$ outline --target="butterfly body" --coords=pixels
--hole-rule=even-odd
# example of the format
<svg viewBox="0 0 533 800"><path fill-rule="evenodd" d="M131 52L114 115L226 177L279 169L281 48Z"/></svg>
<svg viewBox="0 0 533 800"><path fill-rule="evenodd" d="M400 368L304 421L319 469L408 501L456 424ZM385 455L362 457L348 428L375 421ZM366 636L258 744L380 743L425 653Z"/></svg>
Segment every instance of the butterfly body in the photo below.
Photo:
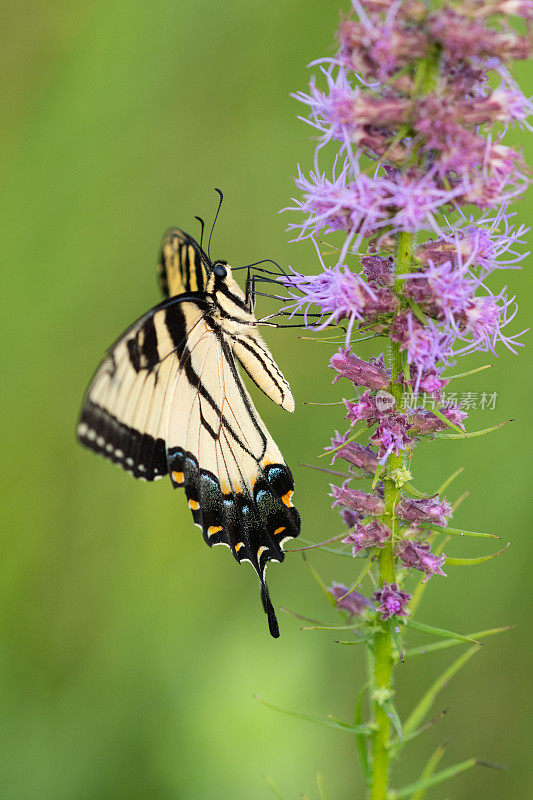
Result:
<svg viewBox="0 0 533 800"><path fill-rule="evenodd" d="M137 478L153 481L168 474L174 488L183 488L194 521L209 546L226 544L238 562L250 561L261 582L261 595L272 635L279 636L277 623L265 582L265 568L270 560L283 561L283 543L300 532L299 516L291 501L294 488L292 476L279 450L259 416L238 372L237 360L262 391L285 410L294 411L294 401L288 385L258 331L253 294L241 290L225 261L212 262L193 238L178 229L169 230L162 241L158 278L165 299L133 324L112 347L91 381L80 415L77 435L81 443L117 464Z"/></svg>

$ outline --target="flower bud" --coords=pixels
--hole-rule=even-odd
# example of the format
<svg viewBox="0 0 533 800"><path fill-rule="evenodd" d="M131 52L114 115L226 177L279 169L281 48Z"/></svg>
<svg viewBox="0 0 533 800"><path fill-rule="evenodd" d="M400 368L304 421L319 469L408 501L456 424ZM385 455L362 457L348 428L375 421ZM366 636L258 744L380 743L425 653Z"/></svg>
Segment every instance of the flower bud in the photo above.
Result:
<svg viewBox="0 0 533 800"><path fill-rule="evenodd" d="M348 593L348 587L341 583L333 582L332 586L326 590L335 598L337 607L348 611L351 617L362 614L368 608L372 605L370 601L361 594L354 590Z"/></svg>
<svg viewBox="0 0 533 800"><path fill-rule="evenodd" d="M375 474L377 467L377 454L369 447L364 446L354 441L345 443L350 434L348 433L341 437L336 431L336 435L331 439L331 446L325 448L326 451L333 450L332 465L339 458L343 458L351 464L369 474Z"/></svg>
<svg viewBox="0 0 533 800"><path fill-rule="evenodd" d="M369 494L361 490L349 489L350 478L343 483L342 487L331 485L332 492L331 495L334 499L333 507L341 505L349 509L373 516L378 516L384 513L385 506L384 501L374 495Z"/></svg>
<svg viewBox="0 0 533 800"><path fill-rule="evenodd" d="M442 566L446 559L445 555L438 556L430 552L430 545L427 543L422 544L406 539L397 546L396 550L396 554L402 561L406 567L413 568L426 573L425 583L433 574L446 576L442 569Z"/></svg>
<svg viewBox="0 0 533 800"><path fill-rule="evenodd" d="M446 526L448 517L452 515L452 509L445 499L440 502L438 498L416 499L412 499L404 498L397 507L396 512L399 517L404 520L409 522L427 524L436 524L440 526Z"/></svg>
<svg viewBox="0 0 533 800"><path fill-rule="evenodd" d="M338 353L334 354L331 359L329 366L340 374L335 377L333 382L337 381L339 377L345 377L352 381L356 386L364 386L374 389L379 389L388 387L390 383L390 375L386 369L379 364L368 362L354 355L350 350L341 348Z"/></svg>
<svg viewBox="0 0 533 800"><path fill-rule="evenodd" d="M366 524L358 523L356 526L356 530L343 539L343 543L352 545L352 552L354 557L362 550L367 548L374 547L382 548L391 536L391 530L376 520Z"/></svg>
<svg viewBox="0 0 533 800"><path fill-rule="evenodd" d="M385 584L378 590L374 594L374 598L379 604L376 610L380 612L382 620L386 620L394 616L408 616L405 606L411 598L410 594L400 591L396 583Z"/></svg>

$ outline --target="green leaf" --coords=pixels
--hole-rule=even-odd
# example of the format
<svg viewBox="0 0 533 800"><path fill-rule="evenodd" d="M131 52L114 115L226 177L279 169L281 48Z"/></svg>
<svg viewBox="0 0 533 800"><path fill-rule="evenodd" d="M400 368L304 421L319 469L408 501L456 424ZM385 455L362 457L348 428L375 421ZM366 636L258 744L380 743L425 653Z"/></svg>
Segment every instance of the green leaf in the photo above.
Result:
<svg viewBox="0 0 533 800"><path fill-rule="evenodd" d="M369 555L364 567L360 572L355 581L350 587L346 594L342 596L339 600L343 599L358 587L371 568L373 563L373 557L376 551L376 548L374 548Z"/></svg>
<svg viewBox="0 0 533 800"><path fill-rule="evenodd" d="M328 715L327 719L342 729L346 731L363 735L370 736L374 733L375 729L374 725L362 725L358 726L354 724L344 722L332 715Z"/></svg>
<svg viewBox="0 0 533 800"><path fill-rule="evenodd" d="M472 438L484 435L500 428L516 420L510 419L505 421L494 426L488 428L466 433L459 434L455 434L435 433L434 435L436 439L455 439Z"/></svg>
<svg viewBox="0 0 533 800"><path fill-rule="evenodd" d="M354 558L350 550L333 548L319 543L318 545L310 540L302 537L299 540L304 543L309 542L310 547L299 548L292 550L288 550L285 552L305 552L310 549L319 549L323 552L344 556L352 559ZM340 534L338 538L345 538L349 531L348 529L342 534Z"/></svg>
<svg viewBox="0 0 533 800"><path fill-rule="evenodd" d="M457 641L467 642L479 645L481 643L467 636L463 635L444 629L439 628L425 624L408 617L404 619L404 624L409 628L425 633L431 634L441 638L459 640Z"/></svg>
<svg viewBox="0 0 533 800"><path fill-rule="evenodd" d="M304 561L308 567L313 577L322 591L325 595L332 606L336 607L336 601L332 594L329 592L325 583L305 555L306 554L302 554Z"/></svg>
<svg viewBox="0 0 533 800"><path fill-rule="evenodd" d="M355 734L357 751L358 753L363 779L366 786L370 785L372 777L372 773L369 761L367 742L364 735L359 734ZM360 691L357 698L354 715L354 724L358 726L362 726L362 708L364 695L368 688L368 683Z"/></svg>
<svg viewBox="0 0 533 800"><path fill-rule="evenodd" d="M301 462L297 462L299 466L312 469L320 472L334 475L340 477L364 480L370 476L364 475L355 475L335 470Z"/></svg>
<svg viewBox="0 0 533 800"><path fill-rule="evenodd" d="M469 769L478 764L477 759L471 758L427 777L421 779L399 790L393 790L389 795L390 800L406 800L413 797L417 792L424 791L429 788L443 782L456 775Z"/></svg>
<svg viewBox="0 0 533 800"><path fill-rule="evenodd" d="M428 722L417 729L402 737L401 741L392 744L390 748L391 756L392 758L396 758L405 745L432 727L438 722L443 719L447 712L446 710L441 712L438 716Z"/></svg>
<svg viewBox="0 0 533 800"><path fill-rule="evenodd" d="M403 484L402 488L405 492L413 497L421 499L429 499L435 495L430 495L426 493L421 492L415 488L415 487L408 483Z"/></svg>
<svg viewBox="0 0 533 800"><path fill-rule="evenodd" d="M352 551L343 550L326 546L320 548L322 553L324 552L353 559Z"/></svg>
<svg viewBox="0 0 533 800"><path fill-rule="evenodd" d="M435 408L436 409L432 409L432 413L442 422L448 427L454 429L463 436L465 436L465 431L457 425L451 422L440 410Z"/></svg>
<svg viewBox="0 0 533 800"><path fill-rule="evenodd" d="M455 639L442 642L433 642L406 650L405 653L405 657L408 658L419 655L424 655L428 653L437 651L460 645L463 642ZM469 634L469 637L474 640L479 640L487 637L513 628L515 626L505 626L500 628L489 629Z"/></svg>
<svg viewBox="0 0 533 800"><path fill-rule="evenodd" d="M404 731L406 735L410 733L416 729L422 721L430 709L436 697L449 681L480 648L478 645L474 645L453 662L430 687L425 693L413 710L404 725Z"/></svg>
<svg viewBox="0 0 533 800"><path fill-rule="evenodd" d="M404 657L404 650L401 632L401 629L398 624L398 620L392 618L389 622L391 637L397 651L399 660L403 663Z"/></svg>
<svg viewBox="0 0 533 800"><path fill-rule="evenodd" d="M302 405L308 405L325 407L336 406L340 406L344 405L344 400L340 400L342 401L326 402L304 401L302 401ZM309 464L305 466L310 466Z"/></svg>
<svg viewBox="0 0 533 800"><path fill-rule="evenodd" d="M305 336L297 336L298 340L305 340L312 341L329 344L335 346L346 346L346 337L341 340L336 340L325 338L321 338ZM361 342L377 338L375 334L367 336L358 338L357 340L352 340L351 343L352 346L356 345Z"/></svg>
<svg viewBox="0 0 533 800"><path fill-rule="evenodd" d="M477 532L461 529L436 525L431 525L422 522L419 526L425 530L430 530L439 533L444 533L447 535L456 535L469 537L501 539L501 537L489 533Z"/></svg>
<svg viewBox="0 0 533 800"><path fill-rule="evenodd" d="M348 646L364 644L374 641L372 636L367 637L348 641L341 640L337 640L335 643L339 645L346 645Z"/></svg>
<svg viewBox="0 0 533 800"><path fill-rule="evenodd" d="M355 630L358 626L359 622L355 624L351 624L336 626L321 625L307 626L300 628L300 630L307 630L305 631L314 630L339 631L351 630Z"/></svg>
<svg viewBox="0 0 533 800"><path fill-rule="evenodd" d="M402 367L403 374L404 378L404 382L407 388L411 395L414 395L413 389L409 383L410 379L410 368L406 360L405 360Z"/></svg>
<svg viewBox="0 0 533 800"><path fill-rule="evenodd" d="M285 796L281 794L281 793L274 781L272 777L268 775L263 775L264 779L267 784L279 800L286 800Z"/></svg>
<svg viewBox="0 0 533 800"><path fill-rule="evenodd" d="M382 472L384 468L384 464L378 464L372 483L371 487L373 490L376 486L380 478Z"/></svg>
<svg viewBox="0 0 533 800"><path fill-rule="evenodd" d="M402 737L402 724L400 718L391 697L384 702L383 701L382 706L396 731L399 740L401 741Z"/></svg>
<svg viewBox="0 0 533 800"><path fill-rule="evenodd" d="M331 715L325 718L306 714L305 713L292 711L281 708L262 699L259 695L253 695L254 698L267 707L286 715L312 722L325 726L352 733L356 733L365 736L371 736L374 730L373 726L367 725L356 725L342 722Z"/></svg>
<svg viewBox="0 0 533 800"><path fill-rule="evenodd" d="M435 495L441 495L445 490L455 479L457 477L464 471L464 467L460 467L445 480L437 490Z"/></svg>
<svg viewBox="0 0 533 800"><path fill-rule="evenodd" d="M422 771L420 780L426 780L432 776L444 754L446 749L446 745L439 745L430 757L423 771ZM412 796L412 800L423 800L427 790L423 787Z"/></svg>
<svg viewBox="0 0 533 800"><path fill-rule="evenodd" d="M446 562L446 566L471 566L483 563L501 555L509 548L510 542L504 548L492 554L484 556L467 558L461 558L447 557Z"/></svg>
<svg viewBox="0 0 533 800"><path fill-rule="evenodd" d="M469 376L485 370L494 366L493 364L489 364L461 373L446 377L449 382L454 379L458 379L460 378Z"/></svg>
<svg viewBox="0 0 533 800"><path fill-rule="evenodd" d="M422 324L427 325L427 318L419 305L411 298L407 298L407 302L416 317Z"/></svg>
<svg viewBox="0 0 533 800"><path fill-rule="evenodd" d="M347 533L343 531L343 533L322 542L314 543L314 542L302 547L290 549L285 550L286 553L290 553L303 552L312 549L318 549L323 547L328 544L336 542L346 537ZM302 542L311 541L302 538L301 540Z"/></svg>
<svg viewBox="0 0 533 800"><path fill-rule="evenodd" d="M323 774L317 771L316 781L320 800L330 800L325 788L325 779Z"/></svg>
<svg viewBox="0 0 533 800"><path fill-rule="evenodd" d="M296 612L285 607L279 607L280 612L286 613L297 619L310 623L314 625L321 625L325 624L320 621L303 615Z"/></svg>

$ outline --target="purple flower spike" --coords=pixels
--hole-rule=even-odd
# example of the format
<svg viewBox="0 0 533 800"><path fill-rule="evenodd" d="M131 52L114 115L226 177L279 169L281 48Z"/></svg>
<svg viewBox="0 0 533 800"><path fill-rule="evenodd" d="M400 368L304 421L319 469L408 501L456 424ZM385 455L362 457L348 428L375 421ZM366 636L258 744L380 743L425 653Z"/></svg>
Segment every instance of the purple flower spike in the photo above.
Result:
<svg viewBox="0 0 533 800"><path fill-rule="evenodd" d="M412 364L409 371L411 375L407 381L403 375L399 378L399 382L405 385L406 383L417 392L421 391L439 398L441 397L442 390L450 381L442 376L445 367L436 367L429 369L418 371Z"/></svg>
<svg viewBox="0 0 533 800"><path fill-rule="evenodd" d="M389 257L385 258L380 256L366 256L361 259L363 270L368 282L373 286L375 285L388 286L392 285L394 281L394 261L393 257Z"/></svg>
<svg viewBox="0 0 533 800"><path fill-rule="evenodd" d="M333 355L328 365L339 373L333 380L334 384L341 377L345 377L352 381L356 386L364 386L374 389L383 389L388 387L390 383L390 374L383 366L373 363L365 361L353 354L350 350L341 348L337 353Z"/></svg>
<svg viewBox="0 0 533 800"><path fill-rule="evenodd" d="M427 524L435 524L441 526L447 526L447 519L452 513L452 509L445 499L440 502L437 498L421 499L414 499L404 498L397 507L396 512L399 517L408 522Z"/></svg>
<svg viewBox="0 0 533 800"><path fill-rule="evenodd" d="M527 58L531 46L527 37L513 33L511 29L505 30L490 29L482 19L477 20L473 18L474 7L465 3L464 12L455 8L445 7L430 16L430 32L433 38L442 45L448 59L458 62L475 58L494 57L503 62ZM491 15L505 9L505 2L498 3L479 3L481 12L486 4L486 14ZM519 13L519 6L515 9L514 4L508 3L510 13Z"/></svg>
<svg viewBox="0 0 533 800"><path fill-rule="evenodd" d="M436 266L430 263L425 271L414 273L406 277L405 291L407 296L412 298L422 307L425 312L438 319L445 320L453 326L471 302L478 285L466 268L460 269L449 260L440 265Z"/></svg>
<svg viewBox="0 0 533 800"><path fill-rule="evenodd" d="M358 321L362 322L366 317L373 317L393 311L397 305L397 298L389 289L381 287L373 288L358 274L349 270L346 266L339 264L332 268L325 268L321 274L313 276L302 275L293 270L289 276L279 280L285 285L294 302L285 308L293 313L303 311L307 325L307 315L312 304L318 306L322 318L314 329L321 330L333 322L337 323L345 318L349 321L347 329L347 343L349 342L354 324ZM301 294L295 295L294 289Z"/></svg>
<svg viewBox="0 0 533 800"><path fill-rule="evenodd" d="M352 426L358 422L364 420L368 420L370 424L378 418L380 411L377 406L375 396L372 395L368 389L361 396L358 401L354 402L343 400L347 410L346 418Z"/></svg>
<svg viewBox="0 0 533 800"><path fill-rule="evenodd" d="M451 347L453 336L448 332L438 328L434 321L429 319L424 326L410 311L401 313L396 317L390 332L391 339L400 343L400 348L406 351L408 363L414 365L417 370L417 381L414 388L417 394L419 387L419 383L425 370L433 370L440 361L445 365L449 364L452 354Z"/></svg>
<svg viewBox="0 0 533 800"><path fill-rule="evenodd" d="M354 590L348 593L348 587L341 583L333 582L332 586L328 588L328 592L335 598L337 607L347 611L351 617L361 615L367 609L372 606L371 602L361 594Z"/></svg>
<svg viewBox="0 0 533 800"><path fill-rule="evenodd" d="M376 18L371 20L364 11L361 4L354 2L354 7L358 8L360 22L348 18L342 22L339 30L340 48L339 58L347 68L364 75L368 79L387 80L392 73L401 68L414 59L423 57L427 54L429 43L423 31L415 27L405 26L399 21L394 20L394 15L384 23ZM398 12L403 4L397 4ZM413 3L406 3L407 6L413 7Z"/></svg>
<svg viewBox="0 0 533 800"><path fill-rule="evenodd" d="M331 445L325 448L326 451L333 450L332 465L338 458L342 458L369 475L375 474L378 462L376 453L370 448L362 445L356 442L351 442L345 443L350 434L348 433L342 436L337 432L331 441Z"/></svg>
<svg viewBox="0 0 533 800"><path fill-rule="evenodd" d="M446 559L446 555L437 556L431 553L429 543L421 544L407 539L400 543L396 549L396 554L402 561L406 567L416 569L426 573L425 583L431 575L435 575L447 576L442 569L442 567Z"/></svg>
<svg viewBox="0 0 533 800"><path fill-rule="evenodd" d="M323 71L328 85L328 94L318 89L314 80L310 81L310 93L298 92L292 96L310 107L310 115L307 122L323 134L323 143L332 139L360 144L369 136L373 125L382 126L404 122L412 104L409 100L392 96L385 98L370 97L358 87L352 88L344 72L340 70L335 80L329 72Z"/></svg>
<svg viewBox="0 0 533 800"><path fill-rule="evenodd" d="M370 793L389 798L389 755L383 749L398 721L392 706L394 666L403 659L405 618L414 613L411 595L402 590L404 578L425 583L434 575L445 576L446 555L430 550L431 533L455 531L447 526L453 510L444 497L423 495L414 489L421 466L413 465L416 445L436 439L477 435L465 432L466 410L479 405L493 409L497 393L444 392L449 382L486 368L455 368L459 356L508 348L514 353L522 343L512 322L518 311L514 296L497 282L503 270L519 269L526 256L528 226L519 224L509 204L522 195L533 179L523 159L520 136L508 143L508 129L532 132L533 101L522 93L507 62L527 56L533 41L533 0L463 0L451 3L422 0L350 0L351 8L339 24L337 53L311 62L316 72L307 90L295 96L304 106L304 121L318 134L313 167L298 168L297 196L291 205L296 217L288 226L298 240L311 238L322 268L276 276L286 292L280 314L300 316L314 330L334 329L323 341L338 348L338 327L346 331L345 346L329 359L335 384L341 376L351 382L344 404L350 428L343 437L336 433L326 451L346 466L326 471L349 479L331 489L332 503L349 527L329 541L343 539L343 553L367 560L360 579L369 581L371 601L337 583L328 590L350 615L365 614L346 628L356 627L373 652L368 662L368 683L373 689L371 701L382 709L380 714L369 714L376 733L368 739L368 760L374 767L368 780ZM379 347L388 357L368 358L366 348ZM262 278L272 281L270 268ZM461 434L445 432L452 426Z"/></svg>
<svg viewBox="0 0 533 800"><path fill-rule="evenodd" d="M374 600L379 603L376 610L380 613L383 620L386 620L394 616L408 616L408 612L404 609L411 597L410 594L400 591L396 583L391 584L385 584L378 590L374 594Z"/></svg>
<svg viewBox="0 0 533 800"><path fill-rule="evenodd" d="M343 483L342 487L331 485L332 492L331 495L334 499L333 507L340 505L352 510L365 514L376 516L383 514L385 508L384 501L374 495L369 494L361 490L349 489L350 478Z"/></svg>
<svg viewBox="0 0 533 800"><path fill-rule="evenodd" d="M346 538L342 540L344 543L352 545L352 552L354 557L362 550L367 548L374 547L382 548L392 535L390 529L377 521L374 520L366 524L357 523L355 531L349 534Z"/></svg>
<svg viewBox="0 0 533 800"><path fill-rule="evenodd" d="M383 464L391 453L399 455L400 450L407 450L415 441L409 430L409 426L405 417L400 414L391 414L391 415L380 417L375 431L370 438L371 443L379 446L379 463Z"/></svg>

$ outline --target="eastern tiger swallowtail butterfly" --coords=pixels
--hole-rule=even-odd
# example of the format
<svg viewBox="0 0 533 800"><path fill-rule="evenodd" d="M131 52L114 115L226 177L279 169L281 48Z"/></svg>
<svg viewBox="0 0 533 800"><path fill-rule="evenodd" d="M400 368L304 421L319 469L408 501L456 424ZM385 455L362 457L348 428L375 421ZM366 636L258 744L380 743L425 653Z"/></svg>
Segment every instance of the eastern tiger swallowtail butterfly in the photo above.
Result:
<svg viewBox="0 0 533 800"><path fill-rule="evenodd" d="M268 561L284 561L283 543L299 534L300 518L292 503L294 484L290 470L256 410L236 367L236 358L254 382L274 402L290 412L295 408L290 388L259 333L254 312L255 297L248 284L246 294L239 287L227 262L211 259L193 238L175 227L164 235L158 268L160 286L166 299L144 314L119 337L95 373L84 399L77 429L78 441L140 479L152 481L169 474L173 488L183 488L194 519L208 545L227 545L238 562L249 561L259 576L262 601L272 636L279 636L278 624L265 581L265 572Z"/></svg>

